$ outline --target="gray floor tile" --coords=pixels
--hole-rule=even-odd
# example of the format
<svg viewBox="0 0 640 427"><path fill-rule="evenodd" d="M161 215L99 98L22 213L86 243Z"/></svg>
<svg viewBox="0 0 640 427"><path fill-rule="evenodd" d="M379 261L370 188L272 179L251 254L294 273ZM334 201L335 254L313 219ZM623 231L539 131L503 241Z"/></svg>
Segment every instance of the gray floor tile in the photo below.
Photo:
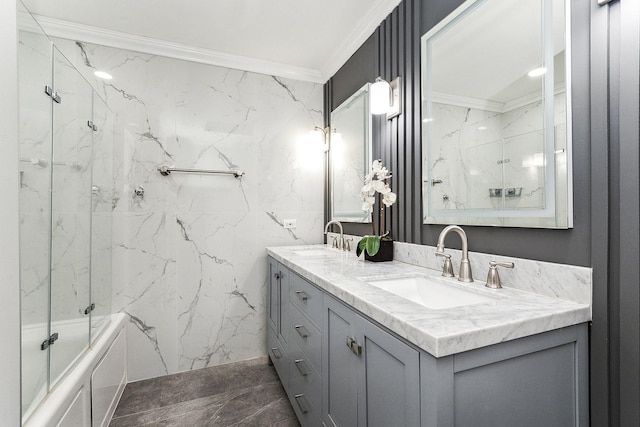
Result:
<svg viewBox="0 0 640 427"><path fill-rule="evenodd" d="M133 383L127 385L110 426L115 427L150 426L187 426L191 427L204 426L265 426L298 427L297 419L273 368L267 364L266 357L253 360L181 373Z"/></svg>

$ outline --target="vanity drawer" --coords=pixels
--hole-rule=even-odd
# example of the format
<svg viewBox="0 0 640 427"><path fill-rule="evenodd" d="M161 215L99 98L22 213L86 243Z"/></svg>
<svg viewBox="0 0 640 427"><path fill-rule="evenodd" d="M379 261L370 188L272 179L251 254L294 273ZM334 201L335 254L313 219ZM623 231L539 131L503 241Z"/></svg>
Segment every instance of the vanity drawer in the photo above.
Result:
<svg viewBox="0 0 640 427"><path fill-rule="evenodd" d="M292 343L290 350L289 365L290 387L294 394L304 394L309 402L317 409L321 407L321 392L322 388L320 375L296 343Z"/></svg>
<svg viewBox="0 0 640 427"><path fill-rule="evenodd" d="M269 328L267 331L267 353L277 372L282 384L286 388L289 382L288 360L287 354L284 347L278 339L274 331Z"/></svg>
<svg viewBox="0 0 640 427"><path fill-rule="evenodd" d="M321 325L322 319L322 301L323 295L322 291L310 283L300 276L292 272L290 275L290 280L289 297L292 302L315 323L316 326Z"/></svg>
<svg viewBox="0 0 640 427"><path fill-rule="evenodd" d="M297 343L316 369L320 371L321 365L321 333L313 324L294 304L290 304L289 323L290 327L289 332L289 343Z"/></svg>

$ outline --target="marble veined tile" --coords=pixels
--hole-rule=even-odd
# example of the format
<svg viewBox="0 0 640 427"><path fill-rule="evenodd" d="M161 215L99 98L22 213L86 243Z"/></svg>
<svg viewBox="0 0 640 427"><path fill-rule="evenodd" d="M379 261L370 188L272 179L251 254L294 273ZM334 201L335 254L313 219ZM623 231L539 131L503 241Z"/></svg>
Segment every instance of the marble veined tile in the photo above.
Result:
<svg viewBox="0 0 640 427"><path fill-rule="evenodd" d="M128 334L130 378L136 380L264 355L265 317L265 246L318 243L322 242L324 153L305 139L310 129L322 124L322 85L78 42L58 38L60 49L95 87L114 113L113 184L111 206L113 213L113 309L131 314ZM246 174L240 180L228 175L179 174L163 176L156 170L159 165L224 171L241 170ZM97 80L92 74L97 68L113 75L112 81ZM284 219L297 219L296 229L283 229ZM137 187L144 187L144 198L133 193ZM107 198L99 204L101 209L109 206Z"/></svg>
<svg viewBox="0 0 640 427"><path fill-rule="evenodd" d="M113 281L113 311L124 312L131 316L127 329L128 361L129 379L133 381L176 372L177 366L176 319L175 283L176 277L176 261L174 235L175 216L164 213L143 212L145 213L118 213L114 214Z"/></svg>

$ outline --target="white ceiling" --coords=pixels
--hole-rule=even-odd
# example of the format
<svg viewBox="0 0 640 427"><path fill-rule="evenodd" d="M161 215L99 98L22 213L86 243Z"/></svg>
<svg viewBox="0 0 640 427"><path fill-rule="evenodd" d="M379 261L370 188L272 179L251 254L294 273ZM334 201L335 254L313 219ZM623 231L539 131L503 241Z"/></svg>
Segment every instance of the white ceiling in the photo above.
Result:
<svg viewBox="0 0 640 427"><path fill-rule="evenodd" d="M250 71L258 71L262 63L265 72L271 74L284 74L272 71L279 68L296 68L301 79L324 82L336 72L401 0L200 0L23 0L28 9L38 17L45 30L52 35L70 36L74 31L85 34L94 33L103 35L100 40L83 40L90 42L99 41L109 37L132 40L139 39L158 46L168 44L174 48L183 48L211 57L235 59L237 63L259 64Z"/></svg>

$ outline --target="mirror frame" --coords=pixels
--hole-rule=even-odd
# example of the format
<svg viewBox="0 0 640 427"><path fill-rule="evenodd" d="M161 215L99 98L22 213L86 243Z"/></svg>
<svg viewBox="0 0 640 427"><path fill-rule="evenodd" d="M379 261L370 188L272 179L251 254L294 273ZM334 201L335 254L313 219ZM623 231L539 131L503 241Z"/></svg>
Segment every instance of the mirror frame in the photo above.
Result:
<svg viewBox="0 0 640 427"><path fill-rule="evenodd" d="M423 110L421 131L422 137L422 166L423 224L460 224L473 225L536 228L556 228L565 229L573 227L572 129L571 92L571 29L570 0L564 0L565 16L565 51L566 67L565 71L566 93L566 154L567 218L558 217L558 207L555 202L555 196L557 185L555 177L555 162L549 162L544 170L545 183L554 182L554 188L550 191L545 191L545 207L540 209L474 209L438 211L432 216L429 210L429 184L433 178L429 166L429 128L423 118L429 117L431 86L429 76L431 68L429 42L443 30L447 30L458 21L471 13L477 8L492 0L467 0L421 37L421 90ZM552 73L547 73L544 86L543 107L544 124L553 122L553 108L548 107L549 99L554 100L554 87L548 84ZM544 145L545 158L555 158L555 146L547 141L555 141L554 126L543 125ZM542 0L541 4L544 20L548 22L552 16L553 0ZM542 53L545 63L553 63L553 49L544 49ZM524 221L547 219L554 218L555 225L524 223ZM546 32L543 36L546 39L554 38L552 32ZM523 219L518 223L519 218Z"/></svg>
<svg viewBox="0 0 640 427"><path fill-rule="evenodd" d="M364 139L365 157L363 165L363 173L360 182L360 188L364 183L364 178L369 169L372 162L372 151L373 147L372 128L372 118L370 112L369 88L372 83L366 83L330 113L329 150L329 185L330 207L330 219L343 222L358 223L370 223L371 219L369 213L361 210L351 212L347 211L341 212L336 212L335 193L336 188L335 169L336 158L337 154L334 145L336 142L334 135L336 131L334 114L352 105L355 101L362 97L365 102L365 111L363 123L363 128L365 132ZM353 193L354 200L359 200L359 193Z"/></svg>

